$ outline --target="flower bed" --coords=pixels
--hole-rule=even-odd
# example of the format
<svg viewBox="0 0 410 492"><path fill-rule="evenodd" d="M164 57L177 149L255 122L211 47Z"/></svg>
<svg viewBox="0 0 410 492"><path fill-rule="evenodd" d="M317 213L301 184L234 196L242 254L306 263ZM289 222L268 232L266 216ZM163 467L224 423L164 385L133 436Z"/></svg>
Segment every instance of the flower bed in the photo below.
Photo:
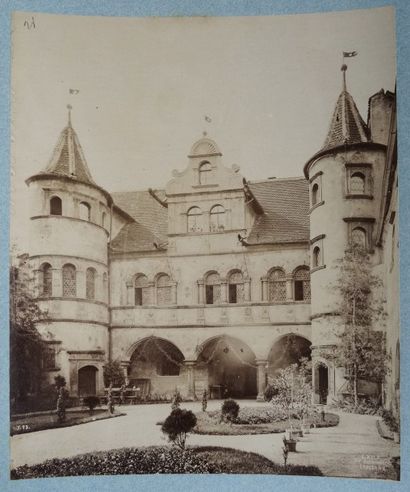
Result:
<svg viewBox="0 0 410 492"><path fill-rule="evenodd" d="M277 433L284 432L290 425L287 416L281 413L278 414L274 409L269 407L257 408L248 407L240 409L238 417L234 423L229 423L221 420L221 411L202 412L197 414L197 425L193 432L198 434L229 435L258 434ZM305 424L314 427L329 427L338 425L340 419L337 415L330 413L325 414L324 422L320 413L314 413L305 420ZM300 427L301 423L300 419L292 418L290 423L294 427Z"/></svg>
<svg viewBox="0 0 410 492"><path fill-rule="evenodd" d="M215 447L195 447L182 451L175 447L152 446L144 448L129 448L79 455L73 458L48 460L40 464L31 466L25 465L12 470L11 479L23 479L68 476L142 474L167 473L259 473L301 475L322 475L319 469L313 466L301 466L289 465L286 469L281 465L277 465L266 458L257 454L245 452L229 448Z"/></svg>

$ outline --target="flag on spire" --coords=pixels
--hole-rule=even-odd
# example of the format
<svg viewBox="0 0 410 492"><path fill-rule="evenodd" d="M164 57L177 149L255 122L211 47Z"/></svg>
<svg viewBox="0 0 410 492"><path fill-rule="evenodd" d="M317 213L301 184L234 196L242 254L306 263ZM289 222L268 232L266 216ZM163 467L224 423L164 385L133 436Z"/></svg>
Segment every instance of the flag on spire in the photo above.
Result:
<svg viewBox="0 0 410 492"><path fill-rule="evenodd" d="M343 51L343 58L348 58L356 56L358 53L357 51L347 52Z"/></svg>

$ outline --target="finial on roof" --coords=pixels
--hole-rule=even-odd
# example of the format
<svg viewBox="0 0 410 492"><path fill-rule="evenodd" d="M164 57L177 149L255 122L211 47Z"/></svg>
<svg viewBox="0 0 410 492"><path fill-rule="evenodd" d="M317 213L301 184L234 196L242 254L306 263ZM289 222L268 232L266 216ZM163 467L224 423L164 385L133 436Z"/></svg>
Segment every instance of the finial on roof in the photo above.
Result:
<svg viewBox="0 0 410 492"><path fill-rule="evenodd" d="M348 68L346 64L343 64L341 68L341 70L343 73L343 91L345 92L347 91L346 84L346 74L347 68Z"/></svg>
<svg viewBox="0 0 410 492"><path fill-rule="evenodd" d="M71 113L72 107L69 103L67 106L68 112L68 126L72 127L71 126Z"/></svg>

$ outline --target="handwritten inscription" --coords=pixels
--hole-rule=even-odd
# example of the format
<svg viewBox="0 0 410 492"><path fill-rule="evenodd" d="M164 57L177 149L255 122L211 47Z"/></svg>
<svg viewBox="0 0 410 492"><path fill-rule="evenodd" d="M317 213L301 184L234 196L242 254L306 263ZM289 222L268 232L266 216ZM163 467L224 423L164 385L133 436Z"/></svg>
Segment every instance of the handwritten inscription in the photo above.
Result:
<svg viewBox="0 0 410 492"><path fill-rule="evenodd" d="M27 20L27 18L24 23L24 27L29 30L31 29L35 29L36 27L35 21L33 16L32 15L31 20Z"/></svg>

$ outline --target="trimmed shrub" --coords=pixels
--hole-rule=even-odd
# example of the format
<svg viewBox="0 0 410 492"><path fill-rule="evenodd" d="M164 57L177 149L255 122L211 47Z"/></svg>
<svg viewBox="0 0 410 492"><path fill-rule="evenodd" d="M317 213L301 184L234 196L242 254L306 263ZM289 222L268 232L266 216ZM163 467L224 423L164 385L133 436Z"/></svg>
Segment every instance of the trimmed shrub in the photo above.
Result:
<svg viewBox="0 0 410 492"><path fill-rule="evenodd" d="M176 408L171 413L166 419L161 428L162 432L168 436L169 440L183 450L184 449L187 435L196 426L197 420L196 416L192 411L184 409Z"/></svg>
<svg viewBox="0 0 410 492"><path fill-rule="evenodd" d="M265 389L264 392L264 397L265 401L271 401L273 397L277 395L278 393L278 389L273 386L274 385L268 384Z"/></svg>
<svg viewBox="0 0 410 492"><path fill-rule="evenodd" d="M235 422L238 416L240 408L238 403L234 400L232 399L228 399L223 402L221 410L222 416L226 419L231 422Z"/></svg>
<svg viewBox="0 0 410 492"><path fill-rule="evenodd" d="M86 396L83 401L85 406L86 406L90 409L89 410L91 414L95 408L100 404L99 399L97 396Z"/></svg>

